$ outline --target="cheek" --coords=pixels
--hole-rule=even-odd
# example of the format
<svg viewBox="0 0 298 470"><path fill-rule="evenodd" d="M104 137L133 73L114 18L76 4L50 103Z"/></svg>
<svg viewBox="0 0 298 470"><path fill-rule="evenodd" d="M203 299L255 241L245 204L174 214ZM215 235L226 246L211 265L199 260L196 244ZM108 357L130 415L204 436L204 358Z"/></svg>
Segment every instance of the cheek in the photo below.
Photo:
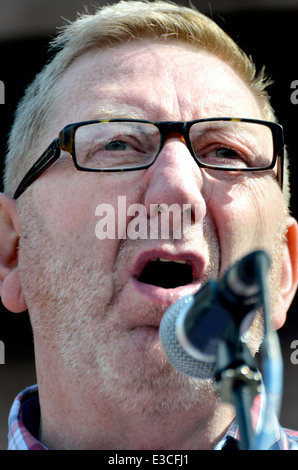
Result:
<svg viewBox="0 0 298 470"><path fill-rule="evenodd" d="M88 260L99 267L106 272L111 271L117 249L117 240L106 239L100 241L96 236L96 224L98 220L96 216L96 208L103 199L103 194L94 183L87 185L77 181L77 184L73 183L71 188L66 185L62 186L56 185L47 185L47 189L45 192L42 187L36 189L36 194L34 194L34 205L39 218L42 220L43 232L47 239L45 242L54 248L53 256L57 256L64 259L67 258L69 264L74 263L84 264ZM107 200L111 205L115 202L111 194ZM111 193L110 189L105 192L107 194Z"/></svg>
<svg viewBox="0 0 298 470"><path fill-rule="evenodd" d="M55 179L51 179L45 190L45 185L36 185L34 189L34 199L37 210L42 217L48 238L57 246L63 246L67 254L77 259L83 257L101 260L108 267L113 265L120 244L123 240L123 236L126 232L126 227L129 220L126 216L127 208L138 199L135 193L137 184L135 180L131 175L117 174L117 175L78 172L67 180L63 174L63 179L59 182L59 174L54 175Z"/></svg>
<svg viewBox="0 0 298 470"><path fill-rule="evenodd" d="M216 182L213 189L212 196L209 201L209 207L217 229L220 246L222 261L222 269L225 270L230 262L242 256L246 253L258 249L265 249L272 255L275 249L277 240L280 240L280 235L283 231L284 219L284 206L282 194L274 181L259 178L255 179L251 178L243 178L241 181L233 185L223 182Z"/></svg>

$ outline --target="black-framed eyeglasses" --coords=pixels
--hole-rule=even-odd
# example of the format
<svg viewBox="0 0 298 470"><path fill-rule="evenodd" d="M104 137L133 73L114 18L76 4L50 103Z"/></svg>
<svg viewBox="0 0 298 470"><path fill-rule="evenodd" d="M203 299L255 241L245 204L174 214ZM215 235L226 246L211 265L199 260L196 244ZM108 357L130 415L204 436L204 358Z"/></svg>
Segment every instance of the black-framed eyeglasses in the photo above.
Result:
<svg viewBox="0 0 298 470"><path fill-rule="evenodd" d="M178 134L183 137L184 142L199 167L214 170L233 172L248 172L265 171L274 168L277 163L277 179L282 189L284 148L283 128L280 124L268 121L240 118L223 117L203 119L183 122L177 121L159 122L131 119L96 120L74 123L66 126L54 140L27 173L19 185L14 195L15 200L51 165L61 156L61 150L69 153L77 170L97 172L113 172L134 171L148 168L155 162L169 134Z"/></svg>

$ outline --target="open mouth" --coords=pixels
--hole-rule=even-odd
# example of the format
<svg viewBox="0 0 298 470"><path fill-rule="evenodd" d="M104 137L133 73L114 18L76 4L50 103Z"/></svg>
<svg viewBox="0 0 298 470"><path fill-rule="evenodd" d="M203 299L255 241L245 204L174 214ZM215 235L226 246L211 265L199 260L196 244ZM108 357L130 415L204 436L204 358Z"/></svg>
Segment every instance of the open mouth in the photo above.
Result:
<svg viewBox="0 0 298 470"><path fill-rule="evenodd" d="M147 284L161 287L165 289L170 289L189 284L193 282L192 266L187 260L179 260L175 261L161 258L157 258L148 262L138 278L138 281Z"/></svg>

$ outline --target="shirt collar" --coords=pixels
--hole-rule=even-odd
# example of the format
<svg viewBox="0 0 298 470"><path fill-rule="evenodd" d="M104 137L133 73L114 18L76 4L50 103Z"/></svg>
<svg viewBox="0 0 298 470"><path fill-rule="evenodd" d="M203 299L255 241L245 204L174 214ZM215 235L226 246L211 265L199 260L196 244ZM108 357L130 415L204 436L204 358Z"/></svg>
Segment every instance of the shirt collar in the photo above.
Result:
<svg viewBox="0 0 298 470"><path fill-rule="evenodd" d="M34 385L25 389L16 397L10 410L9 419L8 450L48 450L38 439L38 437L40 422L40 411L38 391L37 385Z"/></svg>

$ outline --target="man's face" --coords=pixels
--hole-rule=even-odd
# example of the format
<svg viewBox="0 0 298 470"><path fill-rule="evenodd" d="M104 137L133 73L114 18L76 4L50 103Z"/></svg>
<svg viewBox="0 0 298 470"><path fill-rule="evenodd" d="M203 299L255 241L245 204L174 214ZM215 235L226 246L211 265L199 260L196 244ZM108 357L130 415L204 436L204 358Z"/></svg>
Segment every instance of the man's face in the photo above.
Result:
<svg viewBox="0 0 298 470"><path fill-rule="evenodd" d="M274 281L279 279L280 259L285 220L283 198L273 173L245 175L203 170L198 167L180 136L174 134L169 136L156 162L148 170L120 173L92 173L76 171L70 157L66 154L30 187L30 211L23 210L23 231L20 242L20 272L38 349L47 350L47 361L53 369L57 366L57 381L61 370L77 381L84 378L84 389L114 397L122 404L140 400L145 407L154 394L156 405L177 402L179 407L198 387L174 371L166 361L158 337L158 328L164 311L178 298L196 291L210 278L219 278L231 263L253 249L264 248L274 257ZM184 120L229 116L262 119L255 99L246 86L232 70L217 58L183 45L142 42L133 42L126 46L116 47L112 50L89 52L74 62L58 85L63 97L55 125L49 134L49 139L56 137L58 132L69 123L95 119L134 118L159 121ZM191 204L195 215L186 237L178 239L136 239L117 237L118 219L118 196L125 197L126 209L133 204L142 204L147 210L148 222L159 214L149 210L157 205ZM99 240L94 232L98 218L94 213L99 204L108 204L115 209L116 238ZM158 258L175 261L177 265L177 278L171 288L153 284L159 269L164 269L164 276L170 276L173 265L153 269L143 283L139 278L149 262ZM185 260L191 267L192 273L187 285L181 285ZM133 217L129 214L125 220L127 228Z"/></svg>

